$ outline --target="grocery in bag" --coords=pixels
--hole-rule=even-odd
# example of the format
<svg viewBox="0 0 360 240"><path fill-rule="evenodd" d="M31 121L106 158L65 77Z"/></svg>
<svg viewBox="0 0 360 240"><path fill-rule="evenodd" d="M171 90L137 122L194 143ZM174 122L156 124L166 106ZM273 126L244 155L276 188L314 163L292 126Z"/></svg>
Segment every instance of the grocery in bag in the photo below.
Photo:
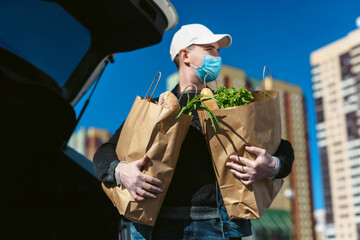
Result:
<svg viewBox="0 0 360 240"><path fill-rule="evenodd" d="M250 103L243 105L226 108L212 109L213 112L221 126L215 131L213 125L213 121L207 112L200 110L198 112L201 124L211 153L214 169L227 212L230 218L235 219L239 218L244 219L257 219L268 209L279 191L283 183L283 179L264 179L247 186L233 176L230 170L225 164L229 160L229 156L235 154L250 159L255 160L256 157L245 151L245 145L252 145L264 149L272 156L279 147L281 140L281 122L279 96L279 92L275 90L265 90L263 91L251 91L253 98ZM263 79L265 74L265 66L263 74Z"/></svg>
<svg viewBox="0 0 360 240"><path fill-rule="evenodd" d="M150 158L142 169L144 173L161 180L163 192L157 195L157 199L147 199L141 202L136 202L125 187L104 183L102 185L103 189L116 207L121 215L132 221L147 225L154 226L162 204L173 175L182 143L186 135L192 119L192 115L182 114L177 118L179 111L165 107L155 102L152 98L157 85L149 98L147 96L159 72L154 79L147 94L143 97L137 96L122 128L116 148L116 153L120 161L132 162L142 158L145 154Z"/></svg>

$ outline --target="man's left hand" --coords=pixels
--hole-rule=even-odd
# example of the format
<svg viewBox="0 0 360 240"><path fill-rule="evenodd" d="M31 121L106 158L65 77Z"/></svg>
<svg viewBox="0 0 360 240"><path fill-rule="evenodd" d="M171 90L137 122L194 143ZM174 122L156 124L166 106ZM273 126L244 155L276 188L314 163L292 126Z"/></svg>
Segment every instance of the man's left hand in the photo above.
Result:
<svg viewBox="0 0 360 240"><path fill-rule="evenodd" d="M257 156L255 160L251 160L237 155L232 155L229 157L230 161L226 163L226 166L230 168L230 170L236 178L246 185L249 185L255 182L271 176L276 170L276 160L264 149L252 146L246 146L245 150L251 153L253 153Z"/></svg>

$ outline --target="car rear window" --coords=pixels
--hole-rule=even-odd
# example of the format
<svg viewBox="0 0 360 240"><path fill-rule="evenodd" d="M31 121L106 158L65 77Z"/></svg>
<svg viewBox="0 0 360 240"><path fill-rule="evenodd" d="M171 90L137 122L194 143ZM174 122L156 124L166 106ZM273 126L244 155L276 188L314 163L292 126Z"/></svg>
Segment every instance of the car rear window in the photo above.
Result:
<svg viewBox="0 0 360 240"><path fill-rule="evenodd" d="M0 47L1 47L29 62L53 78L60 87L64 86L76 67L89 49L91 44L91 39L90 32L60 6L55 3L37 0L6 0L0 2Z"/></svg>

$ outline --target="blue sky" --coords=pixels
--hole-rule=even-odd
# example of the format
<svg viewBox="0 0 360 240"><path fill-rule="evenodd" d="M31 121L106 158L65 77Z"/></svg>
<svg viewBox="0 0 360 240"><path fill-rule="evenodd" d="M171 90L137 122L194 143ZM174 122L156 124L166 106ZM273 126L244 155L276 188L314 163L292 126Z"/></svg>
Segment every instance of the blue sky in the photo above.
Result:
<svg viewBox="0 0 360 240"><path fill-rule="evenodd" d="M166 77L178 70L170 60L169 47L173 35L183 24L198 23L206 25L215 33L229 33L233 39L233 43L229 48L221 50L220 54L224 64L238 68L243 69L249 77L262 78L262 69L265 64L269 67L273 77L291 83L298 85L302 88L307 102L311 165L315 209L324 208L318 152L316 147L314 105L312 96L309 53L343 37L356 28L355 20L360 14L360 0L344 0L340 1L330 0L305 0L299 1L291 0L257 1L229 0L219 1L211 0L203 1L173 0L172 3L175 7L179 16L179 24L173 29L165 33L161 42L153 46L125 53L118 53L115 57L115 63L109 65L105 71L87 109L77 127L88 127L92 126L108 129L112 134L125 119L137 95L145 95L147 88L158 71L162 73L162 78L155 95L158 95L166 89ZM83 98L74 109L78 113L85 102Z"/></svg>

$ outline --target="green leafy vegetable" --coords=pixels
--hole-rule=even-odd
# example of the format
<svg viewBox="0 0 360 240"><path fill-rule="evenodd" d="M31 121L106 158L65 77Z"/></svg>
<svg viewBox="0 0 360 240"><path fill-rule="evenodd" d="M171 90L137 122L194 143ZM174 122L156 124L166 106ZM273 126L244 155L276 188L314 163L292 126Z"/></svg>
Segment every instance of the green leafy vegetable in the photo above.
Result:
<svg viewBox="0 0 360 240"><path fill-rule="evenodd" d="M246 88L242 87L238 90L234 87L230 88L232 89L227 89L226 87L222 86L215 92L214 97L217 101L220 108L226 108L230 107L243 105L248 104L252 102L254 98L251 92L249 92Z"/></svg>

